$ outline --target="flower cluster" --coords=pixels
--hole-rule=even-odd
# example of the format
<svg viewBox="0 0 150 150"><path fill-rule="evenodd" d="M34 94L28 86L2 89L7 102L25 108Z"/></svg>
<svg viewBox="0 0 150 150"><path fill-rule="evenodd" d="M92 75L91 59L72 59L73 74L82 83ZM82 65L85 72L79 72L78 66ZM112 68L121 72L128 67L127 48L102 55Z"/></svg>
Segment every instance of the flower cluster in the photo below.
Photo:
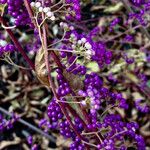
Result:
<svg viewBox="0 0 150 150"><path fill-rule="evenodd" d="M146 3L146 0L131 0L132 3L137 6L140 6Z"/></svg>
<svg viewBox="0 0 150 150"><path fill-rule="evenodd" d="M83 57L85 61L88 60L96 61L100 67L102 67L106 64L110 64L111 62L112 56L112 52L109 50L107 50L104 43L100 41L94 41L93 38L95 36L95 32L100 30L96 28L94 29L93 30L93 31L86 35L84 34L79 34L74 28L70 27L65 23L61 23L60 26L66 30L67 30L66 35L64 40L64 44L62 45L61 46L60 50L63 57L67 56L67 52L68 54L69 52L74 54L77 55L76 59ZM68 44L67 47L64 45Z"/></svg>
<svg viewBox="0 0 150 150"><path fill-rule="evenodd" d="M48 18L50 18L50 20L54 21L55 19L54 13L50 10L50 7L46 7L42 6L41 2L37 1L39 2L32 2L30 3L31 7L36 8L38 12L43 13L41 12L45 13Z"/></svg>

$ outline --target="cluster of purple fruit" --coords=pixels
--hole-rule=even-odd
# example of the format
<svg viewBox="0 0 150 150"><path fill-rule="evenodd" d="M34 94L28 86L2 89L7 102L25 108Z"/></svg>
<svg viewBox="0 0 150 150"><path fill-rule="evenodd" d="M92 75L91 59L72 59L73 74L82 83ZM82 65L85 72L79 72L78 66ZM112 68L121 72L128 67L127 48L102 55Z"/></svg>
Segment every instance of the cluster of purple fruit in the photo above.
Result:
<svg viewBox="0 0 150 150"><path fill-rule="evenodd" d="M97 73L91 71L85 66L88 62L92 61L96 62L100 69L103 69L112 63L113 55L112 51L106 48L106 44L97 38L97 34L101 28L96 27L88 33L78 31L74 26L67 23L61 22L60 25L65 33L64 37L59 41L53 40L52 45L53 53L57 48L58 56L59 65L56 71L57 75L57 85L55 89L54 97L47 108L47 114L49 118L49 123L44 120L41 122L41 126L47 124L48 128L54 130L58 130L65 138L69 138L73 141L69 148L72 150L76 150L95 149L99 150L103 149L110 150L114 150L118 149L123 150L127 150L127 143L131 143L128 146L135 147L139 150L145 150L145 143L143 138L137 132L139 128L138 124L134 122L126 122L115 111L111 111L115 106L126 111L129 107L123 95L109 89L104 82L102 77ZM23 4L23 0L0 0L0 4L7 4L8 14L15 19L14 25L19 26L29 25L33 29L34 27L29 16L29 12L26 10L36 11L30 7L27 9ZM68 20L76 22L81 20L81 8L79 0L67 0L65 1L67 12L65 16ZM48 8L48 4L40 9L41 5L41 1L31 3L37 5L38 10L42 11L37 13L47 13L47 16L51 14L50 9L43 9ZM3 47L0 47L0 54L12 51L16 49L14 45L9 44ZM142 5L147 9L150 4L143 0L132 0L132 3L138 6ZM6 123L0 115L0 131L4 128ZM111 24L112 27L116 26L120 21L117 17ZM127 63L130 64L134 62L134 60L128 60ZM129 36L125 39L130 41L133 38ZM135 17L135 14L131 14L129 19ZM136 107L141 110L139 106L137 101ZM147 113L148 111L146 107L143 112ZM138 15L138 19L143 23ZM55 21L55 19L51 19L51 21ZM37 22L42 20L40 18ZM9 121L7 125L9 128ZM108 113L109 110L112 113ZM30 3L28 0L26 2ZM66 106L64 111L64 106Z"/></svg>

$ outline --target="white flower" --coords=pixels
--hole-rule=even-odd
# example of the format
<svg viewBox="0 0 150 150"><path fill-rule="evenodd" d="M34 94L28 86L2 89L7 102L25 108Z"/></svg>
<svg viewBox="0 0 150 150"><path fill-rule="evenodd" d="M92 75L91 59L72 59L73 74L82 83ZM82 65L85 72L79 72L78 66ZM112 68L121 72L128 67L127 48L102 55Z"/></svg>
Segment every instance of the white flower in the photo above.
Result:
<svg viewBox="0 0 150 150"><path fill-rule="evenodd" d="M35 7L35 2L31 2L30 5L31 7Z"/></svg>
<svg viewBox="0 0 150 150"><path fill-rule="evenodd" d="M91 50L87 50L86 53L89 57L90 56L92 55L92 51Z"/></svg>
<svg viewBox="0 0 150 150"><path fill-rule="evenodd" d="M68 27L67 23L63 23L63 28L68 29Z"/></svg>
<svg viewBox="0 0 150 150"><path fill-rule="evenodd" d="M38 8L42 5L41 4L40 2L36 2L35 5L36 8Z"/></svg>
<svg viewBox="0 0 150 150"><path fill-rule="evenodd" d="M92 50L88 49L86 52L86 57L87 59L91 59L91 56L95 54L94 53Z"/></svg>
<svg viewBox="0 0 150 150"><path fill-rule="evenodd" d="M72 45L72 49L75 49L76 47L73 43Z"/></svg>
<svg viewBox="0 0 150 150"><path fill-rule="evenodd" d="M86 38L81 38L82 43L85 43L86 42Z"/></svg>
<svg viewBox="0 0 150 150"><path fill-rule="evenodd" d="M80 45L82 44L82 41L80 40L79 39L77 43Z"/></svg>
<svg viewBox="0 0 150 150"><path fill-rule="evenodd" d="M43 7L43 12L48 13L46 12L50 11L50 8L49 7L45 7L44 9Z"/></svg>
<svg viewBox="0 0 150 150"><path fill-rule="evenodd" d="M70 37L73 38L75 38L75 34L71 33Z"/></svg>
<svg viewBox="0 0 150 150"><path fill-rule="evenodd" d="M39 12L43 12L43 7L39 7Z"/></svg>
<svg viewBox="0 0 150 150"><path fill-rule="evenodd" d="M87 105L85 100L83 100L82 102L81 100L81 104L84 106L86 106Z"/></svg>
<svg viewBox="0 0 150 150"><path fill-rule="evenodd" d="M50 11L49 11L45 14L49 17L51 17L55 15Z"/></svg>
<svg viewBox="0 0 150 150"><path fill-rule="evenodd" d="M74 27L72 26L68 27L71 29L69 30L74 30Z"/></svg>
<svg viewBox="0 0 150 150"><path fill-rule="evenodd" d="M91 44L88 42L85 43L85 48L89 50L90 49L92 48Z"/></svg>
<svg viewBox="0 0 150 150"><path fill-rule="evenodd" d="M54 15L50 18L53 22L55 19L56 19Z"/></svg>
<svg viewBox="0 0 150 150"><path fill-rule="evenodd" d="M0 40L0 46L6 46L7 44L8 43L4 40Z"/></svg>
<svg viewBox="0 0 150 150"><path fill-rule="evenodd" d="M63 27L64 23L62 22L60 22L60 26Z"/></svg>

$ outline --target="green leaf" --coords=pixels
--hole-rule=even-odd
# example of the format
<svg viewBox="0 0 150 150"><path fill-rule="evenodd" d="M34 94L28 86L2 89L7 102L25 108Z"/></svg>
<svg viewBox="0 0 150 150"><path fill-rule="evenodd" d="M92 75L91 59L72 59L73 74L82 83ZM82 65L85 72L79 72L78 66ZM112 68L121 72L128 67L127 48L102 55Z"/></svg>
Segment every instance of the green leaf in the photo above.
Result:
<svg viewBox="0 0 150 150"><path fill-rule="evenodd" d="M95 62L91 62L87 64L87 68L91 70L89 71L98 72L99 72L99 67L97 63Z"/></svg>

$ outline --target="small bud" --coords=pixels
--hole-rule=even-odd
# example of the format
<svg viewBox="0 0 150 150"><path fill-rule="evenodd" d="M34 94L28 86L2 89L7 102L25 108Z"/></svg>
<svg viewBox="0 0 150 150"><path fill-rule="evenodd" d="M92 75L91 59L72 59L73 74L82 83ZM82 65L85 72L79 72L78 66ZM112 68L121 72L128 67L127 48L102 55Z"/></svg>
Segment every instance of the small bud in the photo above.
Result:
<svg viewBox="0 0 150 150"><path fill-rule="evenodd" d="M45 14L49 17L52 17L53 15L54 14L50 11L49 11Z"/></svg>
<svg viewBox="0 0 150 150"><path fill-rule="evenodd" d="M60 27L63 27L64 23L62 22L60 22Z"/></svg>
<svg viewBox="0 0 150 150"><path fill-rule="evenodd" d="M46 13L51 10L50 9L49 7L45 7L44 9L43 7L43 11Z"/></svg>
<svg viewBox="0 0 150 150"><path fill-rule="evenodd" d="M79 39L77 43L80 45L82 44L82 41L80 40Z"/></svg>
<svg viewBox="0 0 150 150"><path fill-rule="evenodd" d="M41 4L40 2L36 2L35 5L36 8L38 8L42 5Z"/></svg>
<svg viewBox="0 0 150 150"><path fill-rule="evenodd" d="M92 51L91 50L87 50L86 53L86 54L91 56L92 55Z"/></svg>
<svg viewBox="0 0 150 150"><path fill-rule="evenodd" d="M71 38L75 38L75 34L72 33L70 36Z"/></svg>
<svg viewBox="0 0 150 150"><path fill-rule="evenodd" d="M84 43L86 42L86 38L82 38L81 40L83 44Z"/></svg>
<svg viewBox="0 0 150 150"><path fill-rule="evenodd" d="M88 42L85 43L85 48L90 49L92 48L91 44Z"/></svg>
<svg viewBox="0 0 150 150"><path fill-rule="evenodd" d="M75 49L76 47L73 43L72 45L72 49Z"/></svg>
<svg viewBox="0 0 150 150"><path fill-rule="evenodd" d="M39 7L39 12L43 12L43 7Z"/></svg>
<svg viewBox="0 0 150 150"><path fill-rule="evenodd" d="M35 7L35 2L31 2L30 5L31 7Z"/></svg>
<svg viewBox="0 0 150 150"><path fill-rule="evenodd" d="M70 30L74 30L74 27L72 26L70 26Z"/></svg>
<svg viewBox="0 0 150 150"><path fill-rule="evenodd" d="M82 102L81 100L81 104L84 106L86 106L87 105L85 100L83 100Z"/></svg>
<svg viewBox="0 0 150 150"><path fill-rule="evenodd" d="M64 29L68 29L68 25L65 23L63 23L63 27Z"/></svg>
<svg viewBox="0 0 150 150"><path fill-rule="evenodd" d="M54 15L50 18L53 22L55 19L56 19Z"/></svg>

